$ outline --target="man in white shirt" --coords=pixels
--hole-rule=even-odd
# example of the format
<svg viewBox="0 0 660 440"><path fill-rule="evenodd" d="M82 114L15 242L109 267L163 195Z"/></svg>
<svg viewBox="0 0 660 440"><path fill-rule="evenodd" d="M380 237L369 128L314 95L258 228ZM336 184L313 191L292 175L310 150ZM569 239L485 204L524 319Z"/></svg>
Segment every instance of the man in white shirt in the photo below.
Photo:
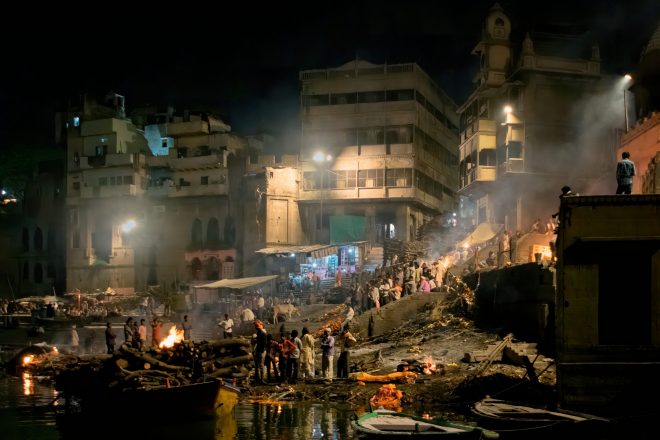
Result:
<svg viewBox="0 0 660 440"><path fill-rule="evenodd" d="M225 319L219 322L218 326L222 328L223 332L223 336L225 340L226 339L232 338L233 332L233 324L234 326L233 319L229 318L228 314L225 314L224 317Z"/></svg>

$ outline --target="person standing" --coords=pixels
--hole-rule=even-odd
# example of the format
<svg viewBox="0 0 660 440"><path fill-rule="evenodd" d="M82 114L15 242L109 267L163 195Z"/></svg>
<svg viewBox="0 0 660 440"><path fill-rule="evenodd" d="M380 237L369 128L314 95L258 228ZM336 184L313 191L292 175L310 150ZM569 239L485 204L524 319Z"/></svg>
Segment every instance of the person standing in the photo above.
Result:
<svg viewBox="0 0 660 440"><path fill-rule="evenodd" d="M354 345L357 341L355 337L350 333L348 326L346 326L339 337L339 347L341 351L338 359L337 372L337 377L342 378L348 378L349 370L349 351L350 347Z"/></svg>
<svg viewBox="0 0 660 440"><path fill-rule="evenodd" d="M112 329L111 323L107 322L106 326L105 335L107 351L108 354L113 354L115 346L116 335Z"/></svg>
<svg viewBox="0 0 660 440"><path fill-rule="evenodd" d="M616 194L631 194L632 189L633 177L635 174L635 167L634 162L630 160L630 156L629 152L622 152L622 159L617 164L616 172L617 186Z"/></svg>
<svg viewBox="0 0 660 440"><path fill-rule="evenodd" d="M262 320L255 320L254 325L256 333L254 353L255 373L255 382L258 384L264 384L263 378L264 374L264 366L267 338L267 334L263 326Z"/></svg>
<svg viewBox="0 0 660 440"><path fill-rule="evenodd" d="M139 349L142 351L146 350L147 346L146 341L147 343L147 330L145 322L145 319L141 319L140 324L138 328L139 342Z"/></svg>
<svg viewBox="0 0 660 440"><path fill-rule="evenodd" d="M126 322L124 326L125 345L126 344L130 348L133 344L134 333L133 326L133 318L129 317Z"/></svg>
<svg viewBox="0 0 660 440"><path fill-rule="evenodd" d="M71 351L74 353L78 353L79 349L79 336L76 329L76 324L73 324L71 330L71 342L70 340Z"/></svg>
<svg viewBox="0 0 660 440"><path fill-rule="evenodd" d="M162 325L163 325L162 321L158 318L154 318L151 325L152 327L152 345L154 348L158 348L161 340L162 338Z"/></svg>
<svg viewBox="0 0 660 440"><path fill-rule="evenodd" d="M290 338L286 342L285 348L287 356L287 369L286 373L288 384L296 384L299 370L299 360L302 347L302 343L298 335L298 331L294 329L291 333Z"/></svg>
<svg viewBox="0 0 660 440"><path fill-rule="evenodd" d="M188 319L188 315L184 315L182 325L182 329L184 332L184 341L190 341L192 338L192 324Z"/></svg>
<svg viewBox="0 0 660 440"><path fill-rule="evenodd" d="M315 374L315 340L312 334L310 334L307 327L303 327L302 332L302 345L300 363L301 374L303 378L308 379L313 378Z"/></svg>
<svg viewBox="0 0 660 440"><path fill-rule="evenodd" d="M322 350L322 374L324 378L328 381L332 382L333 372L334 350L335 339L331 334L331 328L326 328L322 337L320 346Z"/></svg>
<svg viewBox="0 0 660 440"><path fill-rule="evenodd" d="M223 338L226 339L231 339L233 334L233 324L234 326L233 319L229 318L228 314L225 314L224 317L225 319L221 321L218 325L223 331Z"/></svg>

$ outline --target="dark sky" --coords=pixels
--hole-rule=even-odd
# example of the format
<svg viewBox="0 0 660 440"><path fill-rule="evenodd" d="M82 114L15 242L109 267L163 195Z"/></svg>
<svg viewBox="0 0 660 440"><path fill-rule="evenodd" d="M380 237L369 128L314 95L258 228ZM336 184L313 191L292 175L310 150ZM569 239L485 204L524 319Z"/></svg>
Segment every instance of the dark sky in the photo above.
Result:
<svg viewBox="0 0 660 440"><path fill-rule="evenodd" d="M53 18L47 10L29 18L29 24L17 19L16 28L4 27L1 33L4 58L0 72L4 79L1 91L0 146L50 144L53 138L53 111L65 106L67 97L86 91L102 95L109 90L125 95L129 112L136 105L173 103L177 107L211 109L225 116L235 130L247 135L262 130L276 133L297 128L298 93L297 72L304 69L335 67L357 57L377 63L418 62L458 104L469 94L478 59L469 53L479 39L482 21L494 1L380 1L342 2L242 2L236 6L222 1L213 7L201 3L183 2L178 7L166 2L150 10L137 11L127 6L100 4L112 10L64 11L67 18ZM590 31L588 38L600 44L604 72L621 73L633 69L660 18L660 0L596 0L550 1L543 10L540 1L500 1L512 21L514 38L527 30L541 30L560 25Z"/></svg>

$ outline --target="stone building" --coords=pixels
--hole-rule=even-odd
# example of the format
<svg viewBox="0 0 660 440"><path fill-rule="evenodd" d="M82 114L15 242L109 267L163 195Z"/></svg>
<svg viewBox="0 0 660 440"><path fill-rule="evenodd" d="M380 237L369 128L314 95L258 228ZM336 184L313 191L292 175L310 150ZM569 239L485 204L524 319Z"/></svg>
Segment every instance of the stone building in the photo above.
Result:
<svg viewBox="0 0 660 440"><path fill-rule="evenodd" d="M559 189L567 184L579 192L596 191L595 184L605 171L611 171L611 162L615 148L612 128L602 119L588 119L598 105L597 99L606 91L600 76L600 59L598 47L586 45L581 35L560 35L536 32L526 34L520 45L512 40L511 22L501 7L496 3L488 13L483 25L482 37L472 52L480 58L480 69L474 80L476 89L459 108L460 122L459 193L469 197L475 202L476 224L487 222L501 224L511 230L527 230L537 218L547 219L557 209Z"/></svg>
<svg viewBox="0 0 660 440"><path fill-rule="evenodd" d="M635 162L636 170L636 175L633 179L633 193L649 192L644 189L644 181L647 171L660 149L660 25L659 23L648 43L642 52L640 61L633 74L630 89L633 95L632 104L627 106L627 121L630 121L625 134L621 138L617 158L621 157L621 152L628 151L631 155L631 159Z"/></svg>

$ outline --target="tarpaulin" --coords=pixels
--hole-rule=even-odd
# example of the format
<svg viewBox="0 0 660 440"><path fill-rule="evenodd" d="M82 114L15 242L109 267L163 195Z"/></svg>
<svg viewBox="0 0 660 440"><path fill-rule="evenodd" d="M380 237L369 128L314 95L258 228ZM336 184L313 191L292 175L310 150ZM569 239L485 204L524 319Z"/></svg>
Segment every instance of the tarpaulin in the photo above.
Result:
<svg viewBox="0 0 660 440"><path fill-rule="evenodd" d="M366 217L358 216L345 215L343 216L330 216L330 242L333 244L340 244L365 240L366 222Z"/></svg>

